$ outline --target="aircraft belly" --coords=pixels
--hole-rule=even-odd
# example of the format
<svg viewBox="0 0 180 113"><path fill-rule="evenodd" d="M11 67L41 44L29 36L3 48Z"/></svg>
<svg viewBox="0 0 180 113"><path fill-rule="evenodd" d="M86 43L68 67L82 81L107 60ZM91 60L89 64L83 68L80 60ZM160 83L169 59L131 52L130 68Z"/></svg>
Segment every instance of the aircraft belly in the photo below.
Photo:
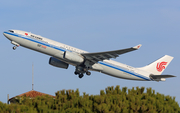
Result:
<svg viewBox="0 0 180 113"><path fill-rule="evenodd" d="M102 73L107 74L111 76L112 76L125 79L136 80L144 81L144 79L138 77L131 74L124 72L126 71L122 71L106 66L101 64L101 66L103 69L103 71L101 71Z"/></svg>

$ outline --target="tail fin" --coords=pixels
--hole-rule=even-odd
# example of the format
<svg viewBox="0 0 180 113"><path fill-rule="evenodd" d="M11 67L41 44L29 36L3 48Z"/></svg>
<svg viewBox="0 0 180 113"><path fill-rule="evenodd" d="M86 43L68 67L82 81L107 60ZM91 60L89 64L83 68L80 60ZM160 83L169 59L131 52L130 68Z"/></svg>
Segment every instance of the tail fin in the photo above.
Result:
<svg viewBox="0 0 180 113"><path fill-rule="evenodd" d="M148 65L144 67L139 68L139 69L150 72L151 73L154 75L161 75L163 71L164 71L171 61L172 61L173 57L166 55L164 56L163 57Z"/></svg>

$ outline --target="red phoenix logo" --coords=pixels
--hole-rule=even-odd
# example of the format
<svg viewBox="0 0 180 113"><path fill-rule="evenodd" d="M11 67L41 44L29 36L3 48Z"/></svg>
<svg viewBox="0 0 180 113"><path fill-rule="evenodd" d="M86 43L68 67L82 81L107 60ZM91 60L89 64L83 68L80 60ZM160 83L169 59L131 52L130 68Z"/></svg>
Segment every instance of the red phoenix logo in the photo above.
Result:
<svg viewBox="0 0 180 113"><path fill-rule="evenodd" d="M28 33L25 33L25 35L28 35Z"/></svg>
<svg viewBox="0 0 180 113"><path fill-rule="evenodd" d="M157 68L157 71L161 72L164 68L165 70L165 64L166 66L167 62L160 62L162 63L157 63L156 70Z"/></svg>

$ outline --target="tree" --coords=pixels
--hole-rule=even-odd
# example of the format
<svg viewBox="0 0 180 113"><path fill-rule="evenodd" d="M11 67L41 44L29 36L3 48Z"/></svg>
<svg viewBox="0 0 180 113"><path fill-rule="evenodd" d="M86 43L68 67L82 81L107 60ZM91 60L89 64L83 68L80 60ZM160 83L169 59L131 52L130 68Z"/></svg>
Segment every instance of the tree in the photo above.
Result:
<svg viewBox="0 0 180 113"><path fill-rule="evenodd" d="M114 88L113 86L100 91L100 95L91 95L87 94L84 92L82 96L79 94L79 90L63 90L55 92L56 96L55 98L54 98L47 95L45 96L37 97L33 99L25 96L21 98L18 98L17 103L8 105L1 102L0 103L0 112L7 113L21 113L27 112L32 113L68 113L66 112L75 113L128 113L146 113L144 112L153 113L180 113L180 109L179 104L175 101L175 97L172 97L168 95L166 96L162 94L158 93L154 93L156 92L150 88L146 88L146 92L144 87L139 88L139 87L134 88L134 87L131 89L127 89L127 87L123 87L121 90L119 85Z"/></svg>

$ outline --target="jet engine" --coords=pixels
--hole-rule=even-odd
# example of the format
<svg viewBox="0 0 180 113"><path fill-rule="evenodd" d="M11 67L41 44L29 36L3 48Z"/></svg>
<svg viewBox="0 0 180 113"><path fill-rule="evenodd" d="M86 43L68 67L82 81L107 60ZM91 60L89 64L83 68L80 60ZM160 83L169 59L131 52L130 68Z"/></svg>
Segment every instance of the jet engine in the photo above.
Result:
<svg viewBox="0 0 180 113"><path fill-rule="evenodd" d="M74 53L67 51L64 53L64 58L69 61L72 62L79 63L79 64L84 62L84 58L81 56L75 53Z"/></svg>
<svg viewBox="0 0 180 113"><path fill-rule="evenodd" d="M61 68L67 69L69 65L70 64L68 64L57 59L53 57L50 57L49 62L50 65Z"/></svg>

